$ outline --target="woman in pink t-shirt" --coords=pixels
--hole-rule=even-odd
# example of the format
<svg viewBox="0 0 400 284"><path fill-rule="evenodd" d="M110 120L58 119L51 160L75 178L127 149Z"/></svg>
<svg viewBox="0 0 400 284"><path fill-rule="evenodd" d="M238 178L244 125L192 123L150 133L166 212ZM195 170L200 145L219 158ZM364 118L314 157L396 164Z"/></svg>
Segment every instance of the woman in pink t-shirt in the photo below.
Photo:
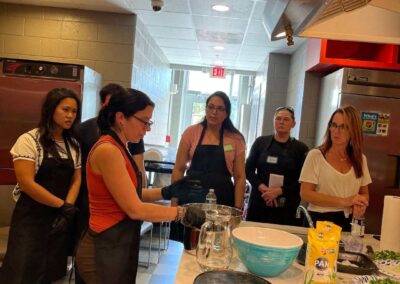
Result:
<svg viewBox="0 0 400 284"><path fill-rule="evenodd" d="M205 196L210 188L214 188L217 198L217 203L234 207L241 208L243 204L245 185L245 143L243 135L234 126L230 118L231 104L228 96L224 92L218 91L207 98L206 105L206 116L202 122L187 128L184 132L178 149L175 166L172 175L172 180L175 181L181 178L186 174L194 184L193 188L187 187L194 192L187 200L178 200L179 204L194 202L205 202ZM196 186L202 190L196 191Z"/></svg>

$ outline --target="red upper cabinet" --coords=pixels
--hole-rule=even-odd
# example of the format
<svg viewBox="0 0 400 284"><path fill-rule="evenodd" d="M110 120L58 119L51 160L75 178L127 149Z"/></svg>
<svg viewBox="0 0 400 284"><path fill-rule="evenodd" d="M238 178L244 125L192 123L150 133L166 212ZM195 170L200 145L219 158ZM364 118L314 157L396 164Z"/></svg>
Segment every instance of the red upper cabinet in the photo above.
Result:
<svg viewBox="0 0 400 284"><path fill-rule="evenodd" d="M307 59L306 66L308 71L321 71L323 72L332 71L341 67L353 67L375 69L396 70L400 70L399 45L389 44L374 43L356 42L320 39L310 39L307 52Z"/></svg>

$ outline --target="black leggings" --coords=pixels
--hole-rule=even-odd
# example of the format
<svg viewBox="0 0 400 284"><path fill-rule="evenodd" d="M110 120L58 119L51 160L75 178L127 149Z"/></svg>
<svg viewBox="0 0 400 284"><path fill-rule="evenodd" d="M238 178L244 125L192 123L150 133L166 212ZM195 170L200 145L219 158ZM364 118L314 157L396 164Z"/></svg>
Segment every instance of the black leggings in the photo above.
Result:
<svg viewBox="0 0 400 284"><path fill-rule="evenodd" d="M323 213L311 211L308 211L313 221L315 226L317 221L328 221L332 222L341 227L342 227L342 231L345 231L350 232L351 230L351 225L352 215L350 215L347 219L345 216L343 211L333 212L327 212Z"/></svg>

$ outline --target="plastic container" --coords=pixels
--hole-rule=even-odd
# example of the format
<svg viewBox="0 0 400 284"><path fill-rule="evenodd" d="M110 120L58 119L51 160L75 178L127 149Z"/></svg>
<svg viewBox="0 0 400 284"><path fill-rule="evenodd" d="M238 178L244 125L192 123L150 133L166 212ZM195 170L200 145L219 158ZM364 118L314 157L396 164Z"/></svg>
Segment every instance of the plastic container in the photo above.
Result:
<svg viewBox="0 0 400 284"><path fill-rule="evenodd" d="M217 197L214 191L214 189L210 188L208 194L206 196L206 203L211 204L217 204Z"/></svg>

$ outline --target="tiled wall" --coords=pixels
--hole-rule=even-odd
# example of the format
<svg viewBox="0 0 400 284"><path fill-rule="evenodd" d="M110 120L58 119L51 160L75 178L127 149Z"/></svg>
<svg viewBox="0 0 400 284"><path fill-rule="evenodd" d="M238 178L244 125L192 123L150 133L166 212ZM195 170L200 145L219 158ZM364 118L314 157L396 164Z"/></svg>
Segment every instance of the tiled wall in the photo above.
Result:
<svg viewBox="0 0 400 284"><path fill-rule="evenodd" d="M289 81L287 95L287 105L294 107L297 122L295 127L292 131L292 135L306 144L311 148L314 147L317 115L318 99L320 80L320 75L314 73L306 72L305 64L307 47L308 42L306 41L296 51L291 57L291 61L289 75Z"/></svg>
<svg viewBox="0 0 400 284"><path fill-rule="evenodd" d="M171 76L172 72L166 58L161 50L154 41L141 21L138 18L136 27L135 40L134 66L132 80L132 87L142 91L149 95L156 105L153 115L154 124L150 132L148 132L144 139L146 144L161 145L165 145L165 139L168 129L168 123L170 100L170 90ZM146 146L147 149L152 146Z"/></svg>
<svg viewBox="0 0 400 284"><path fill-rule="evenodd" d="M271 53L269 57L268 69L267 74L267 83L266 100L264 114L264 120L262 134L265 135L270 135L274 133L273 121L275 109L281 106L286 106L288 85L288 77L290 66L290 55L282 54L275 54Z"/></svg>
<svg viewBox="0 0 400 284"><path fill-rule="evenodd" d="M0 3L0 57L17 58L72 63L86 65L103 75L103 84L111 82L120 83L126 86L131 86L134 40L134 35L136 16L132 15L46 7L19 5Z"/></svg>
<svg viewBox="0 0 400 284"><path fill-rule="evenodd" d="M287 91L287 105L293 107L295 111L296 125L292 132L292 136L299 138L300 130L301 126L302 112L302 108L304 88L305 66L305 60L306 56L307 44L303 43L296 51L291 57L289 75L289 81Z"/></svg>

